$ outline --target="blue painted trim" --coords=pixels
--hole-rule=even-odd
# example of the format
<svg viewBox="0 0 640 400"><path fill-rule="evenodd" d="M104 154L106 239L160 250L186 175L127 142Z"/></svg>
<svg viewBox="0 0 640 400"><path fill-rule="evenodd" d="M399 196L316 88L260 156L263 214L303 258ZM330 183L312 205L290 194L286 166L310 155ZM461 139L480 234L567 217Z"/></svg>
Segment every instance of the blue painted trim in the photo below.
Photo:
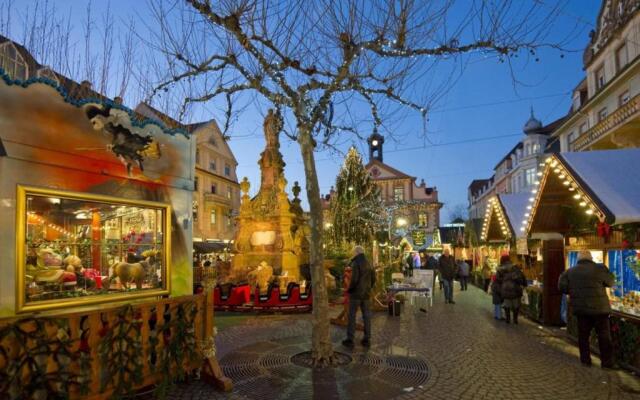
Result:
<svg viewBox="0 0 640 400"><path fill-rule="evenodd" d="M108 105L114 108L127 112L129 114L131 125L142 129L147 125L154 125L160 128L166 134L173 136L180 134L190 139L190 134L185 130L181 128L168 128L160 122L152 119L146 119L142 121L138 121L135 117L134 112L130 109L120 104L115 103L110 99L89 98L80 100L70 98L65 89L61 87L54 81L46 77L32 78L25 80L13 79L0 67L0 77L8 86L19 86L26 88L33 84L39 83L48 85L55 89L60 94L64 101L79 108L87 104L97 104Z"/></svg>

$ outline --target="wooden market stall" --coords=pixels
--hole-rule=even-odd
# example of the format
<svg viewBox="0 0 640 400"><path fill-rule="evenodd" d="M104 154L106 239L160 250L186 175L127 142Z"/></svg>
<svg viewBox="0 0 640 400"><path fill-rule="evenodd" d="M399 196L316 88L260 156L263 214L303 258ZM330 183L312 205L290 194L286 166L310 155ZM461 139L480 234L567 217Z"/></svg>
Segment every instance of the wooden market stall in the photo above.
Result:
<svg viewBox="0 0 640 400"><path fill-rule="evenodd" d="M545 323L558 323L566 317L570 332L575 333L575 325L570 312L566 312L561 296L557 289L557 278L566 269L575 265L578 250L590 250L595 261L605 264L616 277L616 285L608 291L613 310L611 327L618 359L624 364L638 368L640 364L640 274L640 239L639 235L640 211L640 156L640 149L622 149L558 154L548 157L541 177L539 189L532 201L530 217L519 228L530 235L546 234L542 247L544 282L543 313Z"/></svg>
<svg viewBox="0 0 640 400"><path fill-rule="evenodd" d="M175 379L202 367L206 377L228 388L215 359L212 293L192 296L191 217L195 143L185 132L169 130L95 93L93 98L72 98L53 81L39 78L21 82L0 74L0 221L0 245L2 277L0 281L0 398L102 398L123 395L152 384L164 389Z"/></svg>

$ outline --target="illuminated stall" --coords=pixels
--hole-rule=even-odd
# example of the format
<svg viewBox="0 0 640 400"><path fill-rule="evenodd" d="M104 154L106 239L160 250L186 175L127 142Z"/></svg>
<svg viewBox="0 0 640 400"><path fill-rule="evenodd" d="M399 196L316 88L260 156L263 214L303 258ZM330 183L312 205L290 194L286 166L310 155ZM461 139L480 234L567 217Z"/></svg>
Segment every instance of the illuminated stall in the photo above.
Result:
<svg viewBox="0 0 640 400"><path fill-rule="evenodd" d="M618 359L629 365L640 367L640 355L638 343L640 328L640 238L640 173L640 149L622 149L559 154L551 156L546 160L536 195L532 199L530 216L519 228L530 235L545 235L542 244L542 254L544 269L544 290L550 294L544 298L543 313L549 313L544 322L557 323L566 315L570 333L576 329L570 313L564 311L562 296L557 290L557 279L564 270L576 264L578 250L590 250L595 261L604 263L616 276L616 285L608 291L613 310L612 333L617 345Z"/></svg>
<svg viewBox="0 0 640 400"><path fill-rule="evenodd" d="M120 396L136 388L166 380L203 365L210 376L221 376L209 350L213 341L213 296L192 296L191 217L195 143L187 133L168 130L156 123L140 119L135 113L96 94L92 99L70 98L53 80L33 79L24 82L12 80L0 72L0 244L2 275L0 282L0 367L0 398L37 398L41 390L60 398ZM200 351L197 343L211 343ZM172 335L177 330L184 331L185 335Z"/></svg>

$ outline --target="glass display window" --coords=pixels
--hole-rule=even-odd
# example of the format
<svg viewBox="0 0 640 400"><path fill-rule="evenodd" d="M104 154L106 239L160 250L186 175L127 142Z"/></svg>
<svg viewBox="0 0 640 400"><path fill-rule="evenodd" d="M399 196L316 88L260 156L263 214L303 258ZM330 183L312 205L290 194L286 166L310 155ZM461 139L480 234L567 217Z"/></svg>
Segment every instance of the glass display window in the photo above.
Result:
<svg viewBox="0 0 640 400"><path fill-rule="evenodd" d="M17 223L17 312L47 309L169 294L170 226L170 206L161 203L131 200L105 196L57 191L19 186L18 190Z"/></svg>
<svg viewBox="0 0 640 400"><path fill-rule="evenodd" d="M640 316L640 251L636 249L625 249L623 250L612 250L608 252L608 266L615 276L616 282L610 293L612 308L618 311L639 316Z"/></svg>

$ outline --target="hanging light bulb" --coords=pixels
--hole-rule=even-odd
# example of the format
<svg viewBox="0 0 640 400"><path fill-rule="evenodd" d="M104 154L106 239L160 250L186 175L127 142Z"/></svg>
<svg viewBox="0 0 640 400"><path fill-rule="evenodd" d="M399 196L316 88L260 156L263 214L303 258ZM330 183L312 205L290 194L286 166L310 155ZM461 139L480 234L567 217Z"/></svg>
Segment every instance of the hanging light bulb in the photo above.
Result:
<svg viewBox="0 0 640 400"><path fill-rule="evenodd" d="M578 193L577 193L573 195L573 198L577 200L581 198L581 195Z"/></svg>
<svg viewBox="0 0 640 400"><path fill-rule="evenodd" d="M584 212L586 212L586 214L591 215L595 212L594 211L593 209L588 209Z"/></svg>
<svg viewBox="0 0 640 400"><path fill-rule="evenodd" d="M584 201L582 201L578 204L582 207L586 207L587 203Z"/></svg>

